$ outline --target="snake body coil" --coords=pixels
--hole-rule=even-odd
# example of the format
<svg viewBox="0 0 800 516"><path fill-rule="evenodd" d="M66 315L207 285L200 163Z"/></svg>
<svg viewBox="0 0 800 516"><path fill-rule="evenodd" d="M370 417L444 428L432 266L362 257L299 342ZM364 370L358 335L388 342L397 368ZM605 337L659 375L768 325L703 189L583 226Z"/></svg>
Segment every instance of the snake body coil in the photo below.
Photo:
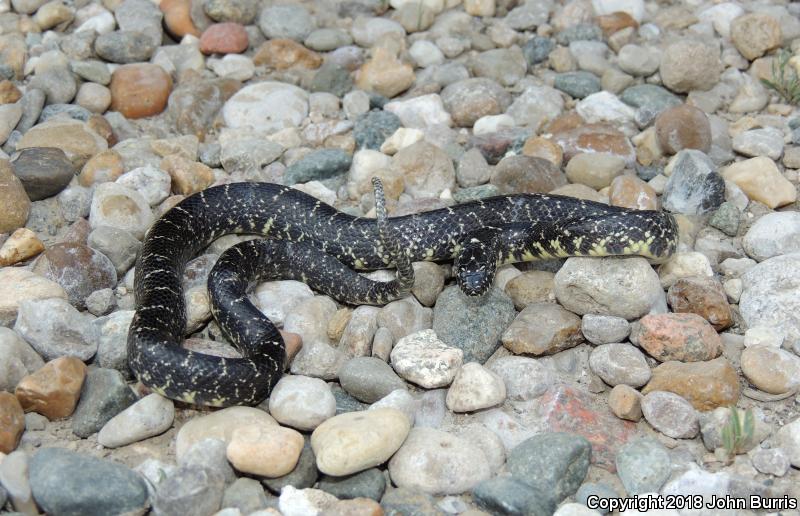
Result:
<svg viewBox="0 0 800 516"><path fill-rule="evenodd" d="M282 373L285 357L284 343L274 326L245 299L244 291L250 279L299 279L343 302L381 304L408 292L410 261L456 261L458 283L467 294L478 295L490 288L496 264L572 256L638 255L657 260L669 258L678 243L675 220L664 212L631 210L573 198L539 194L506 195L383 221L350 216L296 189L268 183L237 183L214 187L188 197L157 220L147 233L137 264L135 280L136 312L128 334L128 362L140 382L165 396L191 403L216 406L257 403L265 398ZM209 277L212 312L244 358L223 358L190 351L181 347L186 321L181 279L186 262L217 237L231 233L261 234L271 240L245 242L225 252ZM398 266L398 281L375 285L350 269L373 270Z"/></svg>

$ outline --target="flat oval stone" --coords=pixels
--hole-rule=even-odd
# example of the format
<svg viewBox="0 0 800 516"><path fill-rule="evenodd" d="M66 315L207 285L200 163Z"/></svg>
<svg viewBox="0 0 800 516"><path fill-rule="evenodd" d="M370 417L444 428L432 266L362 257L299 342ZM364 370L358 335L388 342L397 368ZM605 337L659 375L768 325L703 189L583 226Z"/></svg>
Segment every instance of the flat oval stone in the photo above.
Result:
<svg viewBox="0 0 800 516"><path fill-rule="evenodd" d="M112 75L110 87L112 98L110 109L121 113L127 118L141 118L159 114L165 109L172 87L172 79L160 66L146 63L124 65L116 69Z"/></svg>
<svg viewBox="0 0 800 516"><path fill-rule="evenodd" d="M276 425L275 420L265 411L253 407L237 406L220 410L204 416L197 417L186 422L180 429L176 437L176 455L179 460L193 444L204 439L211 438L220 439L229 443L233 432L236 428L251 425Z"/></svg>
<svg viewBox="0 0 800 516"><path fill-rule="evenodd" d="M12 163L14 174L21 180L26 192L32 201L40 200L57 194L67 186L74 176L75 172L74 166L67 157L63 150L51 147L34 147L23 149Z"/></svg>
<svg viewBox="0 0 800 516"><path fill-rule="evenodd" d="M62 286L67 293L70 303L80 309L84 308L86 299L92 292L106 288L115 288L117 281L116 269L110 259L100 252L85 245L72 243L61 243L50 247L38 258L34 267L34 271Z"/></svg>

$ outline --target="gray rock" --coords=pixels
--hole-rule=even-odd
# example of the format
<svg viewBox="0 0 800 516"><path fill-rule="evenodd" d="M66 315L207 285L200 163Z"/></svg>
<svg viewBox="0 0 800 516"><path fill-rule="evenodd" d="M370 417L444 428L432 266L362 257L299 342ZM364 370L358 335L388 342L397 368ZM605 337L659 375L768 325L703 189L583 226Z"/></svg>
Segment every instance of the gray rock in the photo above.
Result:
<svg viewBox="0 0 800 516"><path fill-rule="evenodd" d="M305 46L313 50L320 52L325 52L330 51L352 44L352 39L350 35L343 30L336 28L321 28L313 31L307 36L304 42Z"/></svg>
<svg viewBox="0 0 800 516"><path fill-rule="evenodd" d="M652 117L652 119L662 111L668 108L680 105L682 102L680 98L661 86L650 84L642 84L632 86L627 88L620 94L619 99L625 103L641 110L647 111Z"/></svg>
<svg viewBox="0 0 800 516"><path fill-rule="evenodd" d="M22 116L16 125L16 129L22 133L27 132L38 120L44 106L46 99L46 93L40 89L32 88L28 88L23 96L20 100L23 112Z"/></svg>
<svg viewBox="0 0 800 516"><path fill-rule="evenodd" d="M39 511L32 495L29 477L29 456L23 451L17 450L6 455L0 465L0 484L7 494L13 508L23 514L38 514Z"/></svg>
<svg viewBox="0 0 800 516"><path fill-rule="evenodd" d="M506 388L508 398L515 401L527 401L541 396L556 380L555 372L540 360L519 356L505 356L487 363L487 367L502 378Z"/></svg>
<svg viewBox="0 0 800 516"><path fill-rule="evenodd" d="M373 110L358 118L355 123L353 131L353 136L355 139L356 149L369 149L378 150L385 140L395 132L402 125L398 116L387 111L379 110Z"/></svg>
<svg viewBox="0 0 800 516"><path fill-rule="evenodd" d="M254 20L258 12L259 3L252 0L210 0L203 3L205 13L213 20L219 22L233 22L245 25L250 25ZM252 511L241 511L244 513Z"/></svg>
<svg viewBox="0 0 800 516"><path fill-rule="evenodd" d="M762 473L782 477L787 473L790 467L790 463L786 454L779 448L761 449L755 451L751 456L753 467Z"/></svg>
<svg viewBox="0 0 800 516"><path fill-rule="evenodd" d="M547 60L550 53L555 48L555 44L553 40L549 38L540 36L534 36L525 43L522 48L523 53L530 68L537 64L538 64Z"/></svg>
<svg viewBox="0 0 800 516"><path fill-rule="evenodd" d="M447 389L435 389L426 391L421 394L414 418L415 426L422 427L439 428L442 424L447 413L446 400Z"/></svg>
<svg viewBox="0 0 800 516"><path fill-rule="evenodd" d="M581 41L603 41L602 29L597 25L583 23L585 24L578 24L568 27L557 34L556 40L559 44L567 46L572 42Z"/></svg>
<svg viewBox="0 0 800 516"><path fill-rule="evenodd" d="M690 403L679 395L665 391L651 391L642 398L641 402L642 412L644 417L650 425L660 432L672 438L692 438L699 433L698 413Z"/></svg>
<svg viewBox="0 0 800 516"><path fill-rule="evenodd" d="M305 7L300 5L288 4L282 5L275 5L262 9L258 22L259 27L265 36L270 39L281 38L286 38L301 42L313 31L315 27L312 19Z"/></svg>
<svg viewBox="0 0 800 516"><path fill-rule="evenodd" d="M30 84L32 88L38 89L46 93L47 104L66 104L73 100L77 92L77 84L75 79L71 72L65 67L53 67L41 73L37 73L31 80Z"/></svg>
<svg viewBox="0 0 800 516"><path fill-rule="evenodd" d="M588 500L589 496L596 496L599 498L616 498L620 495L613 489L605 484L588 482L581 485L575 495L575 499L579 504L588 505ZM609 511L604 511L600 509L596 509L603 514L605 514Z"/></svg>
<svg viewBox="0 0 800 516"><path fill-rule="evenodd" d="M70 62L70 69L81 78L89 82L94 82L103 85L109 85L111 78L111 74L106 64L100 61L94 60L75 60Z"/></svg>
<svg viewBox="0 0 800 516"><path fill-rule="evenodd" d="M628 442L617 452L616 459L617 473L627 492L631 495L653 492L658 492L667 480L671 472L671 462L669 451L657 441L651 438L643 438Z"/></svg>
<svg viewBox="0 0 800 516"><path fill-rule="evenodd" d="M66 221L73 222L89 216L93 190L76 184L66 188L58 194L57 199L63 215Z"/></svg>
<svg viewBox="0 0 800 516"><path fill-rule="evenodd" d="M219 473L213 470L196 466L181 466L157 486L156 494L152 501L152 506L154 513L166 516L183 516L187 514L210 516L219 510L224 493L224 479Z"/></svg>
<svg viewBox="0 0 800 516"><path fill-rule="evenodd" d="M787 342L796 349L800 339L800 292L793 288L786 288L787 285L800 284L800 252L770 258L747 270L742 276L743 291L739 301L739 308L747 327L762 326L769 326L785 332L787 336Z"/></svg>
<svg viewBox="0 0 800 516"><path fill-rule="evenodd" d="M134 403L137 399L134 393L128 386L122 374L118 370L90 367L81 391L81 396L72 418L72 432L79 437L86 438L98 431L112 418Z"/></svg>
<svg viewBox="0 0 800 516"><path fill-rule="evenodd" d="M357 357L346 362L339 372L339 381L342 387L355 398L366 403L373 403L386 396L394 390L407 388L405 383L385 361L375 357Z"/></svg>
<svg viewBox="0 0 800 516"><path fill-rule="evenodd" d="M398 487L399 488L387 490L380 501L382 509L387 516L397 516L409 514L431 516L443 516L444 514L436 508L436 500L431 496L423 492L406 488Z"/></svg>
<svg viewBox="0 0 800 516"><path fill-rule="evenodd" d="M760 262L775 256L800 252L800 213L792 211L769 213L761 217L752 225L743 238L742 243L745 250L750 257Z"/></svg>
<svg viewBox="0 0 800 516"><path fill-rule="evenodd" d="M46 417L37 413L33 412L25 413L25 431L38 431L45 430L49 421Z"/></svg>
<svg viewBox="0 0 800 516"><path fill-rule="evenodd" d="M292 486L298 489L304 489L312 487L316 483L319 473L316 466L316 458L310 444L310 440L306 439L297 464L292 472L282 477L272 479L264 478L260 481L271 491L278 495L285 486Z"/></svg>
<svg viewBox="0 0 800 516"><path fill-rule="evenodd" d="M602 90L599 77L589 72L580 71L576 72L571 72L556 74L553 87L577 99L581 99Z"/></svg>
<svg viewBox="0 0 800 516"><path fill-rule="evenodd" d="M93 315L98 316L102 316L107 314L114 308L116 300L115 299L113 290L109 288L103 288L93 292L86 298L85 303L87 311Z"/></svg>
<svg viewBox="0 0 800 516"><path fill-rule="evenodd" d="M739 226L741 214L740 210L731 202L726 201L722 203L716 211L712 215L709 220L709 225L718 229L729 236L736 236Z"/></svg>
<svg viewBox="0 0 800 516"><path fill-rule="evenodd" d="M108 61L121 64L134 63L148 61L155 51L157 47L152 38L146 34L136 31L126 31L122 30L99 35L95 42L95 52L102 58Z"/></svg>
<svg viewBox="0 0 800 516"><path fill-rule="evenodd" d="M512 103L506 113L513 117L517 125L524 126L537 130L546 123L558 117L564 109L564 101L560 92L553 88L546 86L530 86L525 89Z"/></svg>
<svg viewBox="0 0 800 516"><path fill-rule="evenodd" d="M723 429L730 424L731 411L728 407L719 407L713 410L699 413L699 422L703 443L707 450L713 452L718 448L724 448L722 435ZM765 423L763 414L760 409L754 407L752 411L754 418L754 432L749 437L740 442L738 448L742 453L747 452L755 448L773 432L770 425ZM737 408L740 421L744 421L745 411Z"/></svg>
<svg viewBox="0 0 800 516"><path fill-rule="evenodd" d="M494 49L483 52L472 58L470 65L473 74L477 77L484 77L492 79L500 84L504 86L512 86L518 82L525 76L527 69L527 63L520 50L501 49Z"/></svg>
<svg viewBox="0 0 800 516"><path fill-rule="evenodd" d="M484 363L499 346L499 338L513 320L516 314L513 303L509 297L499 289L495 288L478 300L468 297L455 285L445 289L439 296L433 312L433 329L439 339L450 346L460 349L464 352L464 362L474 362Z"/></svg>
<svg viewBox="0 0 800 516"><path fill-rule="evenodd" d="M38 451L30 461L30 479L31 489L38 505L49 514L100 516L110 514L132 513L146 510L149 492L143 479L125 466L116 462L100 459L59 448L46 448Z"/></svg>
<svg viewBox="0 0 800 516"><path fill-rule="evenodd" d="M601 344L593 349L589 358L589 363L592 370L597 375L607 384L613 386L622 384L634 387L640 387L646 384L652 375L644 354L633 345L621 343Z"/></svg>
<svg viewBox="0 0 800 516"><path fill-rule="evenodd" d="M665 209L675 213L680 213L688 215L699 215L707 213L719 207L725 201L725 186L724 179L719 175L713 162L706 154L697 150L682 150L677 155L663 194L663 205Z"/></svg>
<svg viewBox="0 0 800 516"><path fill-rule="evenodd" d="M94 337L90 320L70 305L66 300L59 298L50 298L41 300L27 300L20 303L19 309L14 329L22 337L47 361L63 356L75 356L86 362L97 352L97 343Z"/></svg>
<svg viewBox="0 0 800 516"><path fill-rule="evenodd" d="M475 487L472 491L472 495L479 507L488 511L492 514L505 515L522 515L541 516L553 514L556 505L547 493L524 483L508 477L496 477L485 481Z"/></svg>
<svg viewBox="0 0 800 516"><path fill-rule="evenodd" d="M386 488L386 480L382 471L376 468L373 468L351 475L343 477L337 477L325 476L319 480L317 488L333 495L340 499L369 498L380 502Z"/></svg>
<svg viewBox="0 0 800 516"><path fill-rule="evenodd" d="M160 9L154 4L146 0L125 0L113 11L118 24L120 31L133 31L141 33L145 35L151 40L153 45L157 46L161 44L163 31L162 26L162 21L163 15Z"/></svg>
<svg viewBox="0 0 800 516"><path fill-rule="evenodd" d="M279 158L283 152L283 148L279 143L252 138L241 139L243 140L228 141L220 148L219 161L227 173L240 173L248 177L254 174L260 174L262 169Z"/></svg>
<svg viewBox="0 0 800 516"><path fill-rule="evenodd" d="M622 342L627 338L630 333L631 327L627 320L621 317L592 314L585 314L582 319L581 324L581 330L585 338L590 342L597 345Z"/></svg>
<svg viewBox="0 0 800 516"><path fill-rule="evenodd" d="M249 514L268 507L268 502L265 494L264 489L258 481L250 478L242 477L233 482L230 486L227 487L224 493L221 505L222 508L236 508L243 514Z"/></svg>
<svg viewBox="0 0 800 516"><path fill-rule="evenodd" d="M14 390L21 379L42 367L45 363L32 347L10 328L0 327L0 391L14 392Z"/></svg>
<svg viewBox="0 0 800 516"><path fill-rule="evenodd" d="M89 110L78 105L59 103L46 105L40 115L39 124L56 117L67 117L81 121L87 121L92 114Z"/></svg>
<svg viewBox="0 0 800 516"><path fill-rule="evenodd" d="M591 449L591 445L584 437L560 432L544 432L524 441L510 451L508 455L507 465L513 479L531 486L547 496L552 504L556 505L575 492L584 480L588 471Z"/></svg>
<svg viewBox="0 0 800 516"><path fill-rule="evenodd" d="M131 233L122 229L109 226L100 226L92 230L89 235L87 242L90 247L100 252L108 258L114 266L119 277L123 276L133 265L136 259L138 253L142 245Z"/></svg>
<svg viewBox="0 0 800 516"><path fill-rule="evenodd" d="M284 176L285 183L289 185L306 182L314 180L322 180L346 173L350 167L352 160L352 156L340 149L322 149L311 153L300 160L294 163L287 168Z"/></svg>
<svg viewBox="0 0 800 516"><path fill-rule="evenodd" d="M174 406L172 400L163 397L156 393L151 393L119 413L105 424L100 431L97 439L100 444L108 448L114 448L137 442L162 433L170 428L174 419Z"/></svg>
<svg viewBox="0 0 800 516"><path fill-rule="evenodd" d="M441 93L441 98L446 110L450 113L456 126L471 127L481 116L496 115L505 112L511 103L511 96L497 81L487 78L471 78L452 83L444 88Z"/></svg>
<svg viewBox="0 0 800 516"><path fill-rule="evenodd" d="M738 134L733 138L732 143L733 149L741 154L750 157L766 156L773 160L777 160L782 156L784 147L783 136L783 132L777 128L771 127L760 128L744 131Z"/></svg>
<svg viewBox="0 0 800 516"><path fill-rule="evenodd" d="M458 159L456 167L456 179L459 185L463 187L474 187L487 183L491 176L491 169L480 151L476 148L472 148L467 151Z"/></svg>
<svg viewBox="0 0 800 516"><path fill-rule="evenodd" d="M313 92L328 92L341 98L353 88L353 79L349 71L345 68L331 62L327 62L320 67L315 74L308 89Z"/></svg>
<svg viewBox="0 0 800 516"><path fill-rule="evenodd" d="M118 370L129 378L130 372L127 361L127 337L129 327L135 312L131 310L119 310L107 316L97 318L92 323L94 332L97 338L97 349L96 362L100 367Z"/></svg>
<svg viewBox="0 0 800 516"><path fill-rule="evenodd" d="M453 194L453 199L459 204L500 195L501 193L497 186L490 184L485 184L478 186L463 188Z"/></svg>
<svg viewBox="0 0 800 516"><path fill-rule="evenodd" d="M57 194L63 190L75 176L75 168L62 150L57 148L45 147L39 148L35 147L22 150L12 162L14 173L20 180L28 195L32 201L40 200Z"/></svg>
<svg viewBox="0 0 800 516"><path fill-rule="evenodd" d="M226 485L232 483L236 478L236 474L227 459L226 452L227 444L223 439L206 438L192 444L178 459L178 465L184 468L203 469L211 471L215 477L221 477Z"/></svg>
<svg viewBox="0 0 800 516"><path fill-rule="evenodd" d="M335 399L328 384L321 379L302 376L289 375L284 377L274 386L269 399L269 412L280 424L303 430L312 430L327 419L335 415L336 409Z"/></svg>

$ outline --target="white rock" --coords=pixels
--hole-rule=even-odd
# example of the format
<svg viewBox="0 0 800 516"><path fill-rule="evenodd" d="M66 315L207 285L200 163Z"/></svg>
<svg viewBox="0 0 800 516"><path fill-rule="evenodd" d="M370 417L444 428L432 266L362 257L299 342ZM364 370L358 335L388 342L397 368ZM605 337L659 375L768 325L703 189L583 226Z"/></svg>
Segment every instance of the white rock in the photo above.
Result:
<svg viewBox="0 0 800 516"><path fill-rule="evenodd" d="M321 514L326 510L330 508L338 501L336 497L326 492L316 489L297 489L289 484L288 486L282 488L278 503L278 507L282 516L316 516ZM252 516L256 513L251 513Z"/></svg>
<svg viewBox="0 0 800 516"><path fill-rule="evenodd" d="M255 66L251 58L237 54L227 54L221 59L209 59L206 64L219 77L244 81L248 80L253 77L255 70Z"/></svg>
<svg viewBox="0 0 800 516"><path fill-rule="evenodd" d="M172 401L157 394L153 393L141 399L115 416L105 424L98 434L98 442L107 448L114 448L137 442L160 434L171 428L174 417L174 406Z"/></svg>
<svg viewBox="0 0 800 516"><path fill-rule="evenodd" d="M236 406L216 411L206 415L193 418L186 422L180 429L176 437L175 450L178 462L192 445L202 440L210 438L223 440L226 444L230 441L232 433L236 428L254 424L259 425L277 425L276 421L265 411L254 407Z"/></svg>
<svg viewBox="0 0 800 516"><path fill-rule="evenodd" d="M146 230L151 226L154 216L149 203L140 193L120 184L114 183L101 183L95 188L91 204L89 219L92 229L103 225L114 227L128 231L138 239L142 239Z"/></svg>
<svg viewBox="0 0 800 516"><path fill-rule="evenodd" d="M254 293L255 301L255 306L268 317L271 321L277 325L282 325L287 315L303 302L314 297L313 291L304 283L292 280L282 280L263 283L257 286Z"/></svg>
<svg viewBox="0 0 800 516"><path fill-rule="evenodd" d="M383 143L380 148L380 152L387 155L393 155L400 150L413 144L423 139L424 137L424 132L419 129L400 127L388 138Z"/></svg>
<svg viewBox="0 0 800 516"><path fill-rule="evenodd" d="M536 131L545 124L558 117L564 109L564 99L559 91L547 86L532 86L525 89L505 112L513 117L517 125L526 126Z"/></svg>
<svg viewBox="0 0 800 516"><path fill-rule="evenodd" d="M764 326L773 327L785 332L789 345L796 346L800 341L800 290L786 287L790 285L800 285L800 252L770 258L749 269L742 277L743 289L739 303L740 311L747 327Z"/></svg>
<svg viewBox="0 0 800 516"><path fill-rule="evenodd" d="M487 367L501 378L506 388L508 398L515 401L525 401L540 397L555 381L555 373L543 360L520 356L505 356L487 363Z"/></svg>
<svg viewBox="0 0 800 516"><path fill-rule="evenodd" d="M269 399L269 412L281 424L302 430L312 430L336 414L336 401L328 384L324 380L302 376L285 376L274 386Z"/></svg>
<svg viewBox="0 0 800 516"><path fill-rule="evenodd" d="M116 21L113 14L107 11L91 17L81 24L74 32L89 31L93 31L99 34L104 34L113 31L116 25Z"/></svg>
<svg viewBox="0 0 800 516"><path fill-rule="evenodd" d="M501 377L476 362L471 362L463 365L458 371L448 391L446 401L448 408L454 412L470 412L494 406L503 402L506 397L506 388Z"/></svg>
<svg viewBox="0 0 800 516"><path fill-rule="evenodd" d="M559 507L553 515L554 516L601 516L601 513L580 503L565 503Z"/></svg>
<svg viewBox="0 0 800 516"><path fill-rule="evenodd" d="M453 428L453 432L457 436L468 441L481 450L484 454L489 465L490 470L493 474L497 472L502 468L506 461L506 448L499 436L482 424L477 423L473 423L465 426L458 426Z"/></svg>
<svg viewBox="0 0 800 516"><path fill-rule="evenodd" d="M432 126L439 125L452 126L452 121L451 116L445 109L441 97L437 94L427 94L405 100L391 101L384 106L384 110L393 113L399 117L404 127L422 129L426 129Z"/></svg>
<svg viewBox="0 0 800 516"><path fill-rule="evenodd" d="M589 363L592 371L596 374L607 384L613 386L624 384L633 387L640 387L644 385L650 380L651 372L644 355L637 347L623 343L611 343L597 346L590 352Z"/></svg>
<svg viewBox="0 0 800 516"><path fill-rule="evenodd" d="M329 321L337 311L336 303L328 296L315 296L315 297L301 301L287 315L284 321L284 330L290 332L299 334L304 344L314 342L328 343L327 329Z"/></svg>
<svg viewBox="0 0 800 516"><path fill-rule="evenodd" d="M449 8L454 7L452 0L390 0L389 4L395 9L398 10L407 4L414 5L421 5L431 10L434 14L438 14L443 11L445 7Z"/></svg>
<svg viewBox="0 0 800 516"><path fill-rule="evenodd" d="M151 207L159 204L171 194L171 176L165 171L155 167L149 166L142 166L134 169L120 176L115 182L140 193Z"/></svg>
<svg viewBox="0 0 800 516"><path fill-rule="evenodd" d="M759 262L774 256L800 252L800 213L792 211L769 213L761 217L749 228L742 241L743 246L748 255Z"/></svg>
<svg viewBox="0 0 800 516"><path fill-rule="evenodd" d="M744 9L738 4L731 2L724 2L712 6L704 10L697 14L698 19L703 22L711 23L718 34L725 38L730 38L730 26L732 21L745 13Z"/></svg>
<svg viewBox="0 0 800 516"><path fill-rule="evenodd" d="M475 136L485 134L496 132L501 130L515 127L516 123L513 117L507 114L502 114L498 115L488 115L480 118L473 124L473 133Z"/></svg>
<svg viewBox="0 0 800 516"><path fill-rule="evenodd" d="M415 419L415 415L419 404L409 392L407 389L396 389L371 405L368 410L373 410L383 408L390 408L398 410L405 414L413 426Z"/></svg>
<svg viewBox="0 0 800 516"><path fill-rule="evenodd" d="M53 281L20 267L2 267L0 271L0 283L3 287L0 291L0 325L11 326L17 317L20 303L26 300L56 298L67 299L67 294L61 286Z"/></svg>
<svg viewBox="0 0 800 516"><path fill-rule="evenodd" d="M732 141L733 149L742 154L749 157L757 157L764 156L774 160L779 159L783 153L784 144L782 131L772 127L766 127L764 128L753 129L737 134Z"/></svg>
<svg viewBox="0 0 800 516"><path fill-rule="evenodd" d="M16 126L20 119L23 112L21 103L11 103L0 105L0 144L5 143L9 136Z"/></svg>
<svg viewBox="0 0 800 516"><path fill-rule="evenodd" d="M238 128L250 127L254 130L272 133L291 127L298 127L308 114L308 95L305 91L298 87L284 83L271 81L264 81L242 88L226 102L222 109L222 113L225 124L229 127Z"/></svg>
<svg viewBox="0 0 800 516"><path fill-rule="evenodd" d="M403 378L425 388L432 389L449 385L455 376L463 361L463 351L459 349L448 346L438 339L433 330L423 330L402 338L397 343L391 353L391 363L396 372Z"/></svg>
<svg viewBox="0 0 800 516"><path fill-rule="evenodd" d="M425 68L443 63L445 59L444 55L442 52L434 43L427 40L418 40L413 43L409 49L409 54L419 68Z"/></svg>
<svg viewBox="0 0 800 516"><path fill-rule="evenodd" d="M85 316L62 298L50 298L39 300L34 299L21 301L16 321L13 328L46 362L62 356L74 356L86 362L96 354L98 344L91 323L94 318Z"/></svg>
<svg viewBox="0 0 800 516"><path fill-rule="evenodd" d="M641 403L642 413L647 422L660 432L672 438L694 438L699 432L699 422L697 412L689 402L680 396L671 392L663 391L651 391L642 398Z"/></svg>
<svg viewBox="0 0 800 516"><path fill-rule="evenodd" d="M698 276L713 277L714 274L708 259L704 254L697 252L678 252L659 268L660 282L663 288L667 289L673 285L678 279L694 276Z"/></svg>
<svg viewBox="0 0 800 516"><path fill-rule="evenodd" d="M338 376L338 372L342 366L348 359L345 354L325 342L318 341L304 342L303 346L292 362L290 368L291 374L308 376L328 380L335 380Z"/></svg>
<svg viewBox="0 0 800 516"><path fill-rule="evenodd" d="M744 347L757 346L761 345L776 348L781 348L786 337L785 332L777 328L766 326L755 326L746 330L744 337Z"/></svg>
<svg viewBox="0 0 800 516"><path fill-rule="evenodd" d="M590 342L596 345L622 342L627 338L630 333L631 329L630 325L626 319L620 317L592 314L587 314L582 317L581 326L581 330L585 338Z"/></svg>
<svg viewBox="0 0 800 516"><path fill-rule="evenodd" d="M606 91L601 91L587 96L576 105L576 110L587 123L609 122L618 125L632 124L635 113L634 109L621 101L618 97L611 93Z"/></svg>

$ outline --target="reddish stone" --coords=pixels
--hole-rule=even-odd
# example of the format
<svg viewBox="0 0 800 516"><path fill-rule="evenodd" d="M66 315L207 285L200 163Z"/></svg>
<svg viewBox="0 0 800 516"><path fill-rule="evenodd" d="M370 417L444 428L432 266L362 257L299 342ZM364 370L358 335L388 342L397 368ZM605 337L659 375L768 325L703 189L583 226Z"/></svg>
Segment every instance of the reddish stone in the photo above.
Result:
<svg viewBox="0 0 800 516"><path fill-rule="evenodd" d="M121 66L114 71L110 86L112 98L110 110L119 112L128 118L142 118L159 114L165 109L172 87L172 79L159 65L140 63L138 64L129 64Z"/></svg>
<svg viewBox="0 0 800 516"><path fill-rule="evenodd" d="M721 354L722 346L721 338L704 318L694 313L669 313L665 314L645 315L634 327L632 331L631 340L635 342L657 360L663 362L674 360L685 362L695 362L709 360L717 357Z"/></svg>
<svg viewBox="0 0 800 516"><path fill-rule="evenodd" d="M72 414L78 401L87 370L86 366L80 359L69 356L64 356L51 361L35 372L23 378L16 387L15 394L25 412L36 411L51 420L65 418Z"/></svg>
<svg viewBox="0 0 800 516"><path fill-rule="evenodd" d="M606 123L582 124L570 129L568 123L560 123L555 126L564 129L553 133L553 139L563 148L565 161L567 161L579 153L609 153L617 155L625 159L627 163L634 163L636 155L634 147L626 136L622 132ZM565 119L561 121L570 123L571 119Z"/></svg>
<svg viewBox="0 0 800 516"><path fill-rule="evenodd" d="M317 53L290 39L274 39L263 43L253 57L253 61L256 66L262 65L266 65L279 70L297 67L308 69L315 69L320 67L323 61L322 57Z"/></svg>
<svg viewBox="0 0 800 516"><path fill-rule="evenodd" d="M662 111L655 120L655 127L660 147L668 154L674 154L683 149L695 149L708 152L711 145L711 131L709 119L702 110L690 105L679 105Z"/></svg>
<svg viewBox="0 0 800 516"><path fill-rule="evenodd" d="M622 175L613 179L609 190L610 205L640 210L658 210L658 205L657 194L651 186L637 177L630 175Z"/></svg>
<svg viewBox="0 0 800 516"><path fill-rule="evenodd" d="M686 277L678 280L670 287L667 296L667 300L673 311L677 313L691 313L699 315L709 322L718 332L732 325L733 321L732 311L726 295L720 283L716 279L705 277Z"/></svg>
<svg viewBox="0 0 800 516"><path fill-rule="evenodd" d="M190 34L196 36L200 36L200 31L194 24L191 17L191 0L162 0L159 7L164 14L164 23L169 33L177 39L181 39L185 35Z"/></svg>
<svg viewBox="0 0 800 516"><path fill-rule="evenodd" d="M249 41L248 35L244 27L240 24L232 22L225 22L212 25L205 30L200 38L200 50L205 54L212 54L217 53L221 54L240 53L248 49Z"/></svg>
<svg viewBox="0 0 800 516"><path fill-rule="evenodd" d="M618 450L635 435L636 424L616 418L610 411L593 409L594 403L589 394L563 384L557 384L550 388L541 398L540 404L544 425L549 431L563 431L583 436L592 444L591 461L597 466L612 472L616 472L615 459Z"/></svg>
<svg viewBox="0 0 800 516"><path fill-rule="evenodd" d="M16 397L11 393L0 391L0 452L7 454L15 449L25 428L25 421L23 409Z"/></svg>

